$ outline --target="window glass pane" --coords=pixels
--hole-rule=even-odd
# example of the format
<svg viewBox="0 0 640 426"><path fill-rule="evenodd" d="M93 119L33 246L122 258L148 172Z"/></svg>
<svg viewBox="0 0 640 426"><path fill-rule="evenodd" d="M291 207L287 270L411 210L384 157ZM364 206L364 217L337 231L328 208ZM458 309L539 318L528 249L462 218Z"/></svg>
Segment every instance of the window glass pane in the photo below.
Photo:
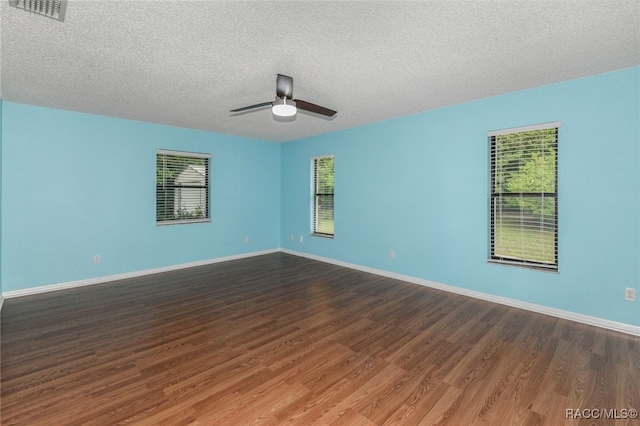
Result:
<svg viewBox="0 0 640 426"><path fill-rule="evenodd" d="M334 157L326 157L322 158L316 159L316 163L317 183L316 193L327 194L334 194Z"/></svg>
<svg viewBox="0 0 640 426"><path fill-rule="evenodd" d="M313 233L325 235L334 235L334 156L327 156L314 159L313 164L314 190L313 232Z"/></svg>
<svg viewBox="0 0 640 426"><path fill-rule="evenodd" d="M557 128L494 136L492 144L492 164L494 168L494 192L555 192L556 170Z"/></svg>
<svg viewBox="0 0 640 426"><path fill-rule="evenodd" d="M157 222L178 221L187 221L191 220L198 221L209 219L209 186L208 182L209 170L209 158L199 155L190 157L188 153L173 154L157 153L156 196L156 218Z"/></svg>
<svg viewBox="0 0 640 426"><path fill-rule="evenodd" d="M317 223L315 231L317 233L334 235L334 199L333 195L319 195L316 197Z"/></svg>
<svg viewBox="0 0 640 426"><path fill-rule="evenodd" d="M505 259L555 264L556 258L556 218L555 199L551 198L516 197L512 199L508 198L497 199L494 216L494 226L493 256Z"/></svg>
<svg viewBox="0 0 640 426"><path fill-rule="evenodd" d="M557 268L557 126L545 129L502 134L490 137L491 163L491 200L490 223L491 230L490 259L525 265Z"/></svg>

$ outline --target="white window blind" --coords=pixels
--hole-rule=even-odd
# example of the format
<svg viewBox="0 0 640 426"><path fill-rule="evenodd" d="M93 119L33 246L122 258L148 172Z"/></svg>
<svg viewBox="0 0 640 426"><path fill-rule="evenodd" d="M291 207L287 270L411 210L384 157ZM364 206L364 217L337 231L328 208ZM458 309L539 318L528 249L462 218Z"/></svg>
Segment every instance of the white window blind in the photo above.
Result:
<svg viewBox="0 0 640 426"><path fill-rule="evenodd" d="M205 154L158 150L156 154L156 224L172 224L209 221L209 177L210 155Z"/></svg>
<svg viewBox="0 0 640 426"><path fill-rule="evenodd" d="M334 236L334 156L324 156L313 158L313 186L314 190L313 197L313 234L323 236Z"/></svg>
<svg viewBox="0 0 640 426"><path fill-rule="evenodd" d="M490 261L543 269L558 270L557 152L559 123L548 124L488 133L490 149Z"/></svg>

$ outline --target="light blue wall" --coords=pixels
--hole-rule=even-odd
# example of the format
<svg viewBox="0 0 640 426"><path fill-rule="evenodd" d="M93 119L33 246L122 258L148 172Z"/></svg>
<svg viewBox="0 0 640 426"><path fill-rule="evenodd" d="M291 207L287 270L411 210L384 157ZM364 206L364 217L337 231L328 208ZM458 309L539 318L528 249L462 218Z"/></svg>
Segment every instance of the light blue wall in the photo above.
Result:
<svg viewBox="0 0 640 426"><path fill-rule="evenodd" d="M280 144L206 132L4 102L2 112L3 132L2 205L2 290L8 291L175 265L279 247L280 187ZM158 148L211 153L211 223L163 226L155 225L155 155ZM93 264L94 255L101 255L101 263Z"/></svg>
<svg viewBox="0 0 640 426"><path fill-rule="evenodd" d="M640 325L640 303L624 301L624 287L640 288L640 67L509 94L284 144L282 151L282 247L342 261L412 276L450 285L633 325ZM488 263L488 160L487 131L548 122L562 121L559 133L559 273L550 273ZM310 156L335 153L335 240L310 236ZM389 250L396 250L396 260L389 259Z"/></svg>
<svg viewBox="0 0 640 426"><path fill-rule="evenodd" d="M298 141L280 144L205 132L3 102L0 106L0 212L1 228L0 289L8 291L155 268L281 247L519 300L634 325L640 325L640 303L623 301L623 288L628 286L640 289L640 67L514 93ZM487 131L561 120L559 148L559 273L551 273L487 264ZM212 223L156 227L155 223L155 151L159 148L212 153ZM336 236L334 240L310 236L310 156L336 154ZM93 255L100 254L102 263L93 264ZM396 260L389 259L389 250L396 250Z"/></svg>
<svg viewBox="0 0 640 426"><path fill-rule="evenodd" d="M2 133L2 109L3 103L0 98L0 302L1 304L3 287L2 282L2 239L3 241L2 234L2 177L3 173L2 154Z"/></svg>

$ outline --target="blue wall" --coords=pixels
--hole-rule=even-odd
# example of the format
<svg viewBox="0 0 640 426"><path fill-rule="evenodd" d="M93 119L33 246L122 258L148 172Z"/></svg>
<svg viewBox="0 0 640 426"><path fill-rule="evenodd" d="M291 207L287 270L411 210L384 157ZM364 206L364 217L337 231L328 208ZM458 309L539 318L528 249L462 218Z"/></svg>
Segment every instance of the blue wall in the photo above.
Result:
<svg viewBox="0 0 640 426"><path fill-rule="evenodd" d="M0 98L0 302L1 304L3 287L2 282L2 239L3 241L2 234L2 177L3 173L2 152L2 133L2 108L3 104Z"/></svg>
<svg viewBox="0 0 640 426"><path fill-rule="evenodd" d="M279 144L206 132L4 102L2 113L3 131L2 206L2 290L8 291L175 265L279 247L280 149ZM158 148L211 153L211 223L159 226L155 225L155 155ZM101 255L101 263L93 263L94 255ZM249 244L244 242L245 235L250 238Z"/></svg>
<svg viewBox="0 0 640 426"><path fill-rule="evenodd" d="M640 288L640 68L634 68L509 94L283 144L5 102L0 104L1 128L0 220L2 229L0 283L4 292L83 279L138 271L280 247L545 306L640 326L640 305L623 299L623 287ZM487 263L488 131L561 120L559 136L559 273L543 272ZM210 153L212 157L212 223L156 227L155 223L155 152L158 148ZM310 236L310 156L336 154L336 239ZM103 259L98 265L92 262L96 253ZM389 259L389 250L396 250L396 259Z"/></svg>
<svg viewBox="0 0 640 426"><path fill-rule="evenodd" d="M640 67L601 75L522 91L284 144L282 151L282 192L281 239L283 248L407 275L526 302L640 326L640 303L624 301L624 287L640 287ZM559 273L551 273L488 263L488 158L487 131L548 122L562 121L559 133ZM335 240L310 236L310 156L335 153ZM395 250L397 259L390 259L389 250Z"/></svg>

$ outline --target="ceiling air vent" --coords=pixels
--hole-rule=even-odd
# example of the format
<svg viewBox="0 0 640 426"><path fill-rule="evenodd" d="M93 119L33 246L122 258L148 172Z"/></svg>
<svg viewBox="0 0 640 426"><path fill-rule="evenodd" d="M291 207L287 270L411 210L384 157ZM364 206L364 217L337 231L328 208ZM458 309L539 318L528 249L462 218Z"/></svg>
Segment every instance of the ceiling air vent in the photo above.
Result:
<svg viewBox="0 0 640 426"><path fill-rule="evenodd" d="M9 0L9 4L14 7L40 15L46 16L63 22L65 13L67 0Z"/></svg>

